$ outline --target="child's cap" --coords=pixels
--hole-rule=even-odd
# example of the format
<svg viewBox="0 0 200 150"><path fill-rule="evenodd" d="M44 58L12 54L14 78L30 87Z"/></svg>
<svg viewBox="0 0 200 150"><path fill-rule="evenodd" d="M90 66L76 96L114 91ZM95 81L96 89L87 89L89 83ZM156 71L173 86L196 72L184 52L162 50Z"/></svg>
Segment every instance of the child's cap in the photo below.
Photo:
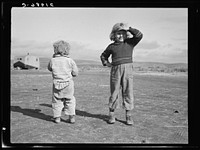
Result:
<svg viewBox="0 0 200 150"><path fill-rule="evenodd" d="M114 40L114 33L121 30L125 30L125 31L129 29L127 25L128 24L122 23L116 23L113 27L111 32L110 35L110 39L113 40Z"/></svg>
<svg viewBox="0 0 200 150"><path fill-rule="evenodd" d="M65 55L69 55L70 46L69 43L62 40L58 41L53 44L54 49L54 53L56 54Z"/></svg>

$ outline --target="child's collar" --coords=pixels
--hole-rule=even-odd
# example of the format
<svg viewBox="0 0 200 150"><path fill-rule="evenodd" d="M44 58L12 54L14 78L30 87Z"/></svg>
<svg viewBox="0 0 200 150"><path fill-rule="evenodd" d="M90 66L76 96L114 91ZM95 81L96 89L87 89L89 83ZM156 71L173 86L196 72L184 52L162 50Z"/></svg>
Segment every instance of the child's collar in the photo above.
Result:
<svg viewBox="0 0 200 150"><path fill-rule="evenodd" d="M69 55L66 55L54 54L53 57L65 57L69 58Z"/></svg>
<svg viewBox="0 0 200 150"><path fill-rule="evenodd" d="M116 41L113 43L118 44L124 43L124 40L123 42L117 41Z"/></svg>

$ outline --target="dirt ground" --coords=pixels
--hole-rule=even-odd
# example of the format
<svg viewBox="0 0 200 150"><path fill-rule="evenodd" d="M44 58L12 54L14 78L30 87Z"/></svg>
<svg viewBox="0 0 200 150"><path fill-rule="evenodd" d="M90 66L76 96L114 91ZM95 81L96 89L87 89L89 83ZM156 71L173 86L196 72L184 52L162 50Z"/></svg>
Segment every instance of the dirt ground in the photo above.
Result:
<svg viewBox="0 0 200 150"><path fill-rule="evenodd" d="M117 120L115 124L111 125L107 123L108 115L109 82L109 72L81 72L77 78L74 78L75 84L75 95L77 103L76 110L76 124L71 124L67 122L68 116L62 116L62 120L60 124L56 124L51 120L52 116L51 102L52 82L51 74L47 71L15 70L11 70L11 104L10 139L11 143L95 143L123 143L134 144L141 143L146 144L150 143L157 144L161 143L168 144L188 144L188 80L187 76L170 75L170 76L154 75L144 74L146 75L134 74L134 81L135 107L133 111L134 126L127 126L125 123L125 111L121 105L116 111Z"/></svg>

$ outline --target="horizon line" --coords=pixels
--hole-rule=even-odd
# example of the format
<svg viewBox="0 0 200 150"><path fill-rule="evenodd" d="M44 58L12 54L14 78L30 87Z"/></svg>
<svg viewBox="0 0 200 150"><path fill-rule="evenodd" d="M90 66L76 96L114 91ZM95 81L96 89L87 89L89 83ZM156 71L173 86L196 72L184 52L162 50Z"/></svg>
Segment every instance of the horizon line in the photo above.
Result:
<svg viewBox="0 0 200 150"><path fill-rule="evenodd" d="M155 63L170 64L188 64L188 62L167 62L153 61L133 61L133 63ZM73 60L76 61L76 60L79 61L80 60L85 61L89 61L100 62L101 64L101 60L89 59L77 59L77 58ZM38 57L40 58L49 59L52 57L41 56L43 57ZM10 60L14 60L14 58L10 57ZM21 56L17 56L15 57L19 57Z"/></svg>

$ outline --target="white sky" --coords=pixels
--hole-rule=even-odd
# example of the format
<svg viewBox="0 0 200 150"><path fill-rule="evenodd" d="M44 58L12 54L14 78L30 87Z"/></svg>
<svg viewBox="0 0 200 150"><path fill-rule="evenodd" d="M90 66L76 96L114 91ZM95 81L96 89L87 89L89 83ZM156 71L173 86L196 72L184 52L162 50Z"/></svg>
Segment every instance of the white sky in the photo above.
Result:
<svg viewBox="0 0 200 150"><path fill-rule="evenodd" d="M19 8L12 8L11 17L11 57L22 55L26 55L28 52L33 55L36 55L40 57L52 57L53 53L53 42L60 40L64 40L70 43L71 47L71 57L74 59L87 59L100 61L100 55L111 42L109 38L109 35L114 24L120 22L128 23L129 26L140 30L143 34L143 38L139 44L134 49L134 61L147 61L154 62L177 63L187 63L188 45L188 8L64 8Z"/></svg>

